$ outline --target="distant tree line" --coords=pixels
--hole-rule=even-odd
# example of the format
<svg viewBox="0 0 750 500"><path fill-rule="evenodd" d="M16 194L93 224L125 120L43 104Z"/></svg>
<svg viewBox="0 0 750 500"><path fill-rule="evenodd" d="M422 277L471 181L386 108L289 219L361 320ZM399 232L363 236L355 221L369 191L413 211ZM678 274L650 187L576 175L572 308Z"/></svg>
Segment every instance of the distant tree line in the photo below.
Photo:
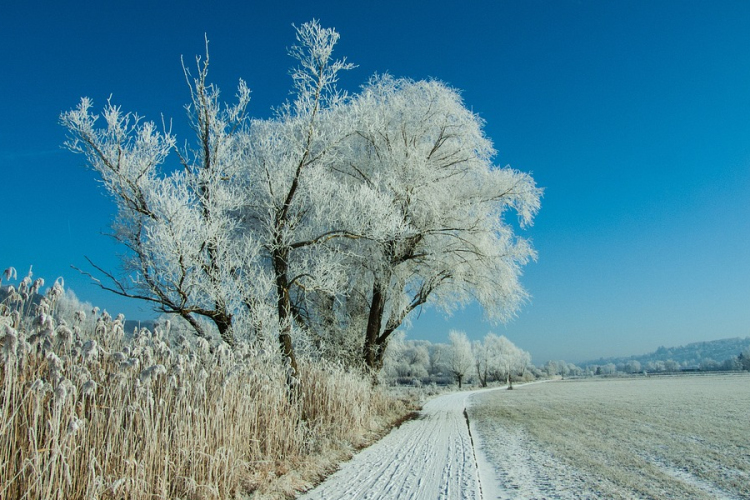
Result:
<svg viewBox="0 0 750 500"><path fill-rule="evenodd" d="M660 347L652 353L628 358L615 358L605 359L594 362L587 362L582 365L587 374L600 375L645 373L660 373L690 371L733 371L750 370L750 338L732 338L713 341L691 343L684 346L670 348Z"/></svg>
<svg viewBox="0 0 750 500"><path fill-rule="evenodd" d="M563 379L584 377L634 375L653 373L677 373L687 371L750 371L750 347L720 362L707 358L697 365L685 362L679 363L672 359L641 362L633 359L604 363L586 363L581 366L562 360L550 360L539 366L532 364L530 354L516 346L504 336L488 333L482 341L469 341L465 333L460 331L452 331L449 335L449 343L435 343L425 340L406 340L403 334L396 335L391 343L381 376L387 383L419 386L429 384L445 385L454 384L461 388L465 384L481 387L498 384L506 385L511 389L514 382L558 377Z"/></svg>
<svg viewBox="0 0 750 500"><path fill-rule="evenodd" d="M483 388L493 383L506 385L511 389L514 382L533 380L545 374L532 365L530 354L516 346L506 337L488 333L482 341L470 341L465 332L453 330L449 334L449 343L445 344L440 343L434 344L425 340L407 340L400 334L391 343L381 376L387 381L394 384L416 385L435 384L442 385L455 384L461 389L467 382Z"/></svg>

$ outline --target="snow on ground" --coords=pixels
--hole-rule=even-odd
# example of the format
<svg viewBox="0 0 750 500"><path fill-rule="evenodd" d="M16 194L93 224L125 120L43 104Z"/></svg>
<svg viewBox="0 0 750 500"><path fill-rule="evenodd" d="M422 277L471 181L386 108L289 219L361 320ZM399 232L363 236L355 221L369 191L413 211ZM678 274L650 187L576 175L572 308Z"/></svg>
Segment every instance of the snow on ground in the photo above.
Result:
<svg viewBox="0 0 750 500"><path fill-rule="evenodd" d="M562 466L541 451L531 449L520 434L509 432L504 435L507 439L503 453L508 459L498 466L489 461L497 456L488 457L483 450L474 424L468 420L467 407L471 406L470 396L506 388L495 389L452 393L438 397L425 404L419 419L407 422L377 443L359 453L319 486L299 498L303 500L332 500L391 499L436 500L535 498L566 498L554 494L573 486L566 481L559 485Z"/></svg>
<svg viewBox="0 0 750 500"><path fill-rule="evenodd" d="M449 500L497 498L493 496L483 496L472 439L464 412L468 398L477 391L453 393L438 397L425 404L420 418L405 423L374 445L361 452L323 483L300 498L307 500L382 499Z"/></svg>
<svg viewBox="0 0 750 500"><path fill-rule="evenodd" d="M473 397L468 411L479 456L484 453L500 484L493 498L526 500L535 499L623 499L648 498L737 500L750 498L750 421L746 418L750 403L750 375L722 375L571 380L520 388L516 391L486 392Z"/></svg>
<svg viewBox="0 0 750 500"><path fill-rule="evenodd" d="M590 486L598 481L584 472L568 466L557 459L550 453L536 444L522 428L501 422L482 422L481 434L475 429L476 425L472 421L472 433L475 438L483 482L491 486L485 488L485 499L518 500L538 500L545 499L570 500L603 498L600 491Z"/></svg>
<svg viewBox="0 0 750 500"><path fill-rule="evenodd" d="M451 393L427 402L419 419L407 422L371 447L362 451L320 486L300 498L307 499L345 499L486 500L675 498L750 499L750 450L746 438L750 423L746 418L750 392L746 392L750 377L649 379L575 381L524 387L514 391L487 390Z"/></svg>

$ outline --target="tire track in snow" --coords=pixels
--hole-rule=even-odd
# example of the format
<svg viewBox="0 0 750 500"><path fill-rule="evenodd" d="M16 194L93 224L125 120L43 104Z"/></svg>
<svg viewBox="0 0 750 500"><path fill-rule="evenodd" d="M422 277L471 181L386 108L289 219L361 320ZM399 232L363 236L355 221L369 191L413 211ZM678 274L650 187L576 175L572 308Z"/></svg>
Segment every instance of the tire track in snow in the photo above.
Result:
<svg viewBox="0 0 750 500"><path fill-rule="evenodd" d="M305 500L374 499L394 498L419 500L430 499L460 500L465 499L477 500L482 498L477 462L465 410L467 398L477 391L447 394L434 399L425 404L419 419L407 422L372 446L361 451L319 486L300 497Z"/></svg>

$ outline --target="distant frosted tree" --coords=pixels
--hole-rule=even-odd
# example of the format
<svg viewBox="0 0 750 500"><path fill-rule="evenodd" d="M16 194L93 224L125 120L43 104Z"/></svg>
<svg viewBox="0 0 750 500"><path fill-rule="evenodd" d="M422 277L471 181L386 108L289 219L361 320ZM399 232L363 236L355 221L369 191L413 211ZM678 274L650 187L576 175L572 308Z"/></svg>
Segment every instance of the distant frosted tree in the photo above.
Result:
<svg viewBox="0 0 750 500"><path fill-rule="evenodd" d="M680 371L680 364L672 359L669 359L664 362L664 365L665 371L671 372Z"/></svg>
<svg viewBox="0 0 750 500"><path fill-rule="evenodd" d="M449 346L442 344L435 344L428 346L430 357L429 375L433 376L437 376L443 373L445 369L445 361L448 356Z"/></svg>
<svg viewBox="0 0 750 500"><path fill-rule="evenodd" d="M420 380L429 376L430 360L430 356L429 351L430 343L426 341L405 340L402 334L396 334L389 344L389 348L384 365L384 369L389 372L392 377L405 379Z"/></svg>
<svg viewBox="0 0 750 500"><path fill-rule="evenodd" d="M701 370L706 371L716 371L722 369L722 365L714 359L710 358L704 358L699 365Z"/></svg>
<svg viewBox="0 0 750 500"><path fill-rule="evenodd" d="M557 373L564 379L565 377L569 375L569 368L568 363L563 360L559 360L556 364L557 368Z"/></svg>
<svg viewBox="0 0 750 500"><path fill-rule="evenodd" d="M582 368L578 366L573 363L569 363L567 364L568 374L571 376L581 376L584 372Z"/></svg>
<svg viewBox="0 0 750 500"><path fill-rule="evenodd" d="M559 374L559 369L558 362L553 360L548 360L545 364L543 368L546 374L551 377Z"/></svg>
<svg viewBox="0 0 750 500"><path fill-rule="evenodd" d="M738 358L740 365L741 365L743 370L750 371L750 348L747 348L740 354Z"/></svg>
<svg viewBox="0 0 750 500"><path fill-rule="evenodd" d="M474 341L472 344L472 351L474 356L477 375L481 387L487 387L489 378L491 374L490 363L491 357L489 351L485 346L486 342L484 343L480 341Z"/></svg>
<svg viewBox="0 0 750 500"><path fill-rule="evenodd" d="M521 374L530 363L531 358L529 353L519 348L504 336L498 336L493 333L489 333L484 340L484 348L488 354L489 359L490 371L496 380L505 380L509 389L513 389L512 382L512 377L517 374Z"/></svg>
<svg viewBox="0 0 750 500"><path fill-rule="evenodd" d="M639 361L635 360L629 360L625 365L625 371L628 373L632 374L636 374L641 372L641 364Z"/></svg>
<svg viewBox="0 0 750 500"><path fill-rule="evenodd" d="M608 363L602 367L602 374L608 375L612 375L616 373L617 373L617 368L615 364L613 363Z"/></svg>
<svg viewBox="0 0 750 500"><path fill-rule="evenodd" d="M721 370L732 371L741 371L743 368L741 361L738 356L732 356L724 361L721 366Z"/></svg>
<svg viewBox="0 0 750 500"><path fill-rule="evenodd" d="M471 343L466 336L465 332L455 331L449 332L449 338L450 342L445 363L446 369L455 379L458 385L461 390L463 382L470 371L474 366L474 358Z"/></svg>

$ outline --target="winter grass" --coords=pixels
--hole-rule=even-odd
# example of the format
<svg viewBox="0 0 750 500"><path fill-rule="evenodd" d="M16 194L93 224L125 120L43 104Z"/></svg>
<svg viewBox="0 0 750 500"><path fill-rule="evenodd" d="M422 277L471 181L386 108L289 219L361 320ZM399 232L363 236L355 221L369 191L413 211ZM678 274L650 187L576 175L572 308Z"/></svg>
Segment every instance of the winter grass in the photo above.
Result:
<svg viewBox="0 0 750 500"><path fill-rule="evenodd" d="M49 292L41 304L30 304L28 288L23 295L14 291L0 307L0 498L29 499L183 499L284 498L310 486L354 449L362 446L408 412L404 404L372 386L369 379L335 365L302 361L299 389L292 395L287 385L287 371L274 355L243 345L233 349L171 334L168 323L152 332L142 328L129 338L123 330L123 318L79 312L67 320L54 318L56 296Z"/></svg>
<svg viewBox="0 0 750 500"><path fill-rule="evenodd" d="M478 396L469 413L483 444L483 449L501 479L519 489L507 498L530 498L528 491L557 498L750 498L750 375L713 375L708 376L653 377L610 380L572 380L522 386L513 391L497 391ZM511 456L508 449L512 442L524 451Z"/></svg>

